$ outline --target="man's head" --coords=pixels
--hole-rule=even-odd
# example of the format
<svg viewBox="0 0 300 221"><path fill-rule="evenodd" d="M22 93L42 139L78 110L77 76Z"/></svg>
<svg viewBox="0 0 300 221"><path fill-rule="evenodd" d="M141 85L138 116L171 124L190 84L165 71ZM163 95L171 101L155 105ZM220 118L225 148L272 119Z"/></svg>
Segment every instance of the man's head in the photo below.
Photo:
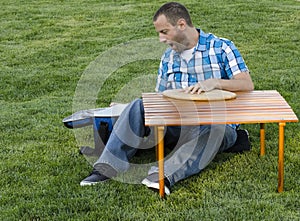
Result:
<svg viewBox="0 0 300 221"><path fill-rule="evenodd" d="M195 33L196 29L194 28L189 14L186 8L182 5L178 3L174 2L169 2L171 3L164 4L155 14L153 18L153 22L156 30L159 34L160 43L161 42L168 44L172 49L178 52L181 52L194 46L195 46L195 37L196 39Z"/></svg>
<svg viewBox="0 0 300 221"><path fill-rule="evenodd" d="M169 2L160 7L160 8L155 14L153 18L153 22L155 22L158 18L161 15L165 15L169 23L173 25L174 26L176 25L178 20L180 19L184 19L189 26L192 27L194 27L193 26L188 10L182 4L175 2Z"/></svg>

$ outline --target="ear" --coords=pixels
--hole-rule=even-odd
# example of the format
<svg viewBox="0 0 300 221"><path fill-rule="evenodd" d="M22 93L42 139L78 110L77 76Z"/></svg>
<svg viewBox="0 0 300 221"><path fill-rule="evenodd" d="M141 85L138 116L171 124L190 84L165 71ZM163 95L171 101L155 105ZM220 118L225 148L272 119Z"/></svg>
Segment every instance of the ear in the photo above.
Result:
<svg viewBox="0 0 300 221"><path fill-rule="evenodd" d="M185 19L182 18L177 21L177 26L180 30L184 30L186 28L187 24L185 20Z"/></svg>

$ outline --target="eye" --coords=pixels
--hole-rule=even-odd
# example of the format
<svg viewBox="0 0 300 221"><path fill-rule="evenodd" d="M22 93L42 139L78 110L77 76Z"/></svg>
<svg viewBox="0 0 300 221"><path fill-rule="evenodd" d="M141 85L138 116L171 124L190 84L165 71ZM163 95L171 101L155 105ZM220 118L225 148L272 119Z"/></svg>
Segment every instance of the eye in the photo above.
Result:
<svg viewBox="0 0 300 221"><path fill-rule="evenodd" d="M159 33L166 34L169 32L167 30L163 30Z"/></svg>

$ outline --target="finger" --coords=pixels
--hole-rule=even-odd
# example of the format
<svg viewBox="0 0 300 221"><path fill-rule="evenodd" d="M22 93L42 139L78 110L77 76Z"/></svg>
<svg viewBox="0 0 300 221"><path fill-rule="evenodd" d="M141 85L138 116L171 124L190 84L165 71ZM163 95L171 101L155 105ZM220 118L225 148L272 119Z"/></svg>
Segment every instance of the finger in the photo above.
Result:
<svg viewBox="0 0 300 221"><path fill-rule="evenodd" d="M187 87L184 89L185 93L190 93L190 91L192 91L194 87L195 86L189 86L191 87Z"/></svg>
<svg viewBox="0 0 300 221"><path fill-rule="evenodd" d="M193 90L189 93L194 94L198 91L201 90L200 86L199 85L195 85L193 89Z"/></svg>
<svg viewBox="0 0 300 221"><path fill-rule="evenodd" d="M206 92L201 88L199 88L197 92L197 94L199 94L203 92Z"/></svg>

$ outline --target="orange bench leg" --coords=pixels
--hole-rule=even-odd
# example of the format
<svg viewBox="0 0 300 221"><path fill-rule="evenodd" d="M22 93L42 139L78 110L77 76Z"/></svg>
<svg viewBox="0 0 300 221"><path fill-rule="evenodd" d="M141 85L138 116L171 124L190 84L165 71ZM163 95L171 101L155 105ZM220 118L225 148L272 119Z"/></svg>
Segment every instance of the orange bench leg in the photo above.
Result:
<svg viewBox="0 0 300 221"><path fill-rule="evenodd" d="M265 154L265 125L264 123L260 123L260 156L264 156Z"/></svg>
<svg viewBox="0 0 300 221"><path fill-rule="evenodd" d="M164 128L163 126L159 126L157 129L157 140L158 144L157 149L157 156L159 172L159 194L161 198L164 198L165 193L164 190L164 153L164 139L163 141L164 133Z"/></svg>
<svg viewBox="0 0 300 221"><path fill-rule="evenodd" d="M286 124L287 123L279 123L279 143L278 160L278 193L283 192L284 180L284 128Z"/></svg>

